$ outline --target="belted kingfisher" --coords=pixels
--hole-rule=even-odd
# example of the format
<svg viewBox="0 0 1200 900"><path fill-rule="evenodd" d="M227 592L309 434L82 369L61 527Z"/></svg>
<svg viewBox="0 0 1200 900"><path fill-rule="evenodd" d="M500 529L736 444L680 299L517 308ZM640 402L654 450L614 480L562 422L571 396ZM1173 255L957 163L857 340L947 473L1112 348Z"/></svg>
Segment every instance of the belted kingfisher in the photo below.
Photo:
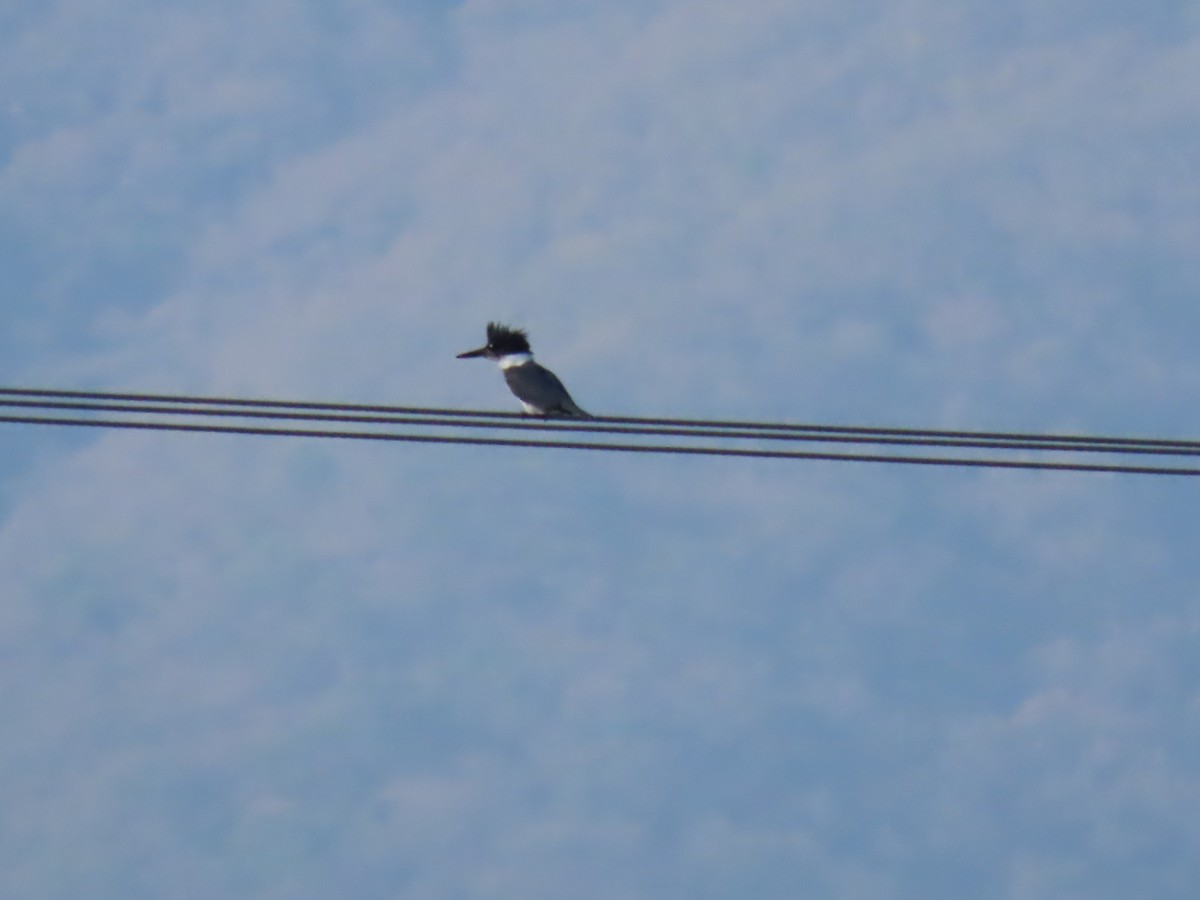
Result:
<svg viewBox="0 0 1200 900"><path fill-rule="evenodd" d="M480 357L497 360L512 393L522 402L526 414L548 417L592 418L575 403L560 380L551 371L534 362L526 331L491 322L487 326L487 345L457 355L458 359Z"/></svg>

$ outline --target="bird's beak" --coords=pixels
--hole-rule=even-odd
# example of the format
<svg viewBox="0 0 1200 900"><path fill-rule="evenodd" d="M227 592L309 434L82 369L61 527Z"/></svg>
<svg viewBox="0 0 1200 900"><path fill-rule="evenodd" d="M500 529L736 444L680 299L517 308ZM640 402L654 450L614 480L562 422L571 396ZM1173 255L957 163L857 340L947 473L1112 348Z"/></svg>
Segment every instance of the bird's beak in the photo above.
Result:
<svg viewBox="0 0 1200 900"><path fill-rule="evenodd" d="M457 358L462 359L484 356L488 349L486 345L485 346L477 349L461 353L457 355Z"/></svg>

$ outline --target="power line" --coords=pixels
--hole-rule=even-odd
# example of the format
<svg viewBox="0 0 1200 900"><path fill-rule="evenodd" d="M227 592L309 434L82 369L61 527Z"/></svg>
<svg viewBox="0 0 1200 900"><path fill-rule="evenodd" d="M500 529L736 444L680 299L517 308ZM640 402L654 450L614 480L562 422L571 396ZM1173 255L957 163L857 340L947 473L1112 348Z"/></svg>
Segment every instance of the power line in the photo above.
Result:
<svg viewBox="0 0 1200 900"><path fill-rule="evenodd" d="M804 441L1006 451L1200 456L1200 441L994 432L975 432L706 420L603 417L587 420L541 420L512 413L432 408L169 395L0 388L0 406L32 411L73 412L76 416L15 414L0 415L0 423L116 428L186 432L584 450L806 460L831 460L900 464L1166 475L1200 475L1200 469L1177 466L1151 466L1120 462L1081 462L1075 459L1040 459L832 452L685 444L487 437L414 432L412 428L491 428L580 433L642 438L668 437L715 440ZM340 426L336 428L270 427L170 420L208 417L314 422ZM79 416L82 412L136 414L136 419ZM391 430L349 430L350 426L387 427Z"/></svg>
<svg viewBox="0 0 1200 900"><path fill-rule="evenodd" d="M989 440L1033 446L1055 445L1130 449L1137 448L1161 448L1188 453L1200 452L1200 441L1153 438L1103 437L1093 435L944 430L723 420L602 416L588 420L540 419L513 412L468 410L441 408L181 395L76 391L0 387L0 398L7 396L60 400L107 401L128 404L165 404L182 407L217 407L341 414L470 418L485 421L518 423L526 429L595 430L600 426L588 423L634 426L634 431L643 427L674 427L692 429L742 430L775 434L847 435L872 439L896 437L937 440ZM12 401L0 400L0 405L12 405Z"/></svg>
<svg viewBox="0 0 1200 900"><path fill-rule="evenodd" d="M1039 460L1008 460L962 457L933 457L874 454L849 454L695 446L679 446L644 444L624 444L572 441L547 441L480 437L311 429L283 429L243 426L105 419L59 418L0 416L0 423L60 425L286 437L321 438L514 447L724 456L732 457L918 464L925 465L1161 475L1200 475L1200 469L1185 468L1063 462Z"/></svg>
<svg viewBox="0 0 1200 900"><path fill-rule="evenodd" d="M931 437L910 437L896 429L871 429L805 425L785 426L756 423L729 423L724 426L698 420L651 420L678 423L671 427L658 425L628 426L621 419L601 418L586 420L541 420L510 413L410 408L376 414L294 411L296 404L278 404L279 409L259 408L267 401L254 401L254 407L234 408L183 403L109 402L78 400L44 400L4 399L0 395L0 407L146 414L172 416L229 417L378 425L431 426L565 431L640 436L875 444L926 447L934 446L960 448L1172 455L1200 455L1200 443L1176 441L1042 436L1015 436L960 432L923 432ZM483 417L501 417L494 421Z"/></svg>

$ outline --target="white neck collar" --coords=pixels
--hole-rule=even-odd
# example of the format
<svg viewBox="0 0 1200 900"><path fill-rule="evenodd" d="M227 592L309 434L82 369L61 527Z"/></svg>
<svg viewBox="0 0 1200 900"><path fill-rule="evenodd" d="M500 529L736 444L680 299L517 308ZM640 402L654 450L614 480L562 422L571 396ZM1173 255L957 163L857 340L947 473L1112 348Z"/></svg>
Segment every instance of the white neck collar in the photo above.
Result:
<svg viewBox="0 0 1200 900"><path fill-rule="evenodd" d="M532 361L532 354L525 352L507 354L498 358L497 362L501 370L523 365Z"/></svg>

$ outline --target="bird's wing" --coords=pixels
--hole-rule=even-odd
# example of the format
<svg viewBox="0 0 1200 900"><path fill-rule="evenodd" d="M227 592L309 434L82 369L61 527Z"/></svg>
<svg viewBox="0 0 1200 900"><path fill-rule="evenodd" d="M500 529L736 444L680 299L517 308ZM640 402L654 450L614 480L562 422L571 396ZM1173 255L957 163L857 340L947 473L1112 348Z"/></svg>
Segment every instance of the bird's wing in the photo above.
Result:
<svg viewBox="0 0 1200 900"><path fill-rule="evenodd" d="M530 363L525 366L511 368L504 371L506 381L514 394L523 402L541 411L543 415L552 416L590 417L573 400L563 384L553 372L535 363ZM533 367L531 371L522 372L518 370Z"/></svg>

